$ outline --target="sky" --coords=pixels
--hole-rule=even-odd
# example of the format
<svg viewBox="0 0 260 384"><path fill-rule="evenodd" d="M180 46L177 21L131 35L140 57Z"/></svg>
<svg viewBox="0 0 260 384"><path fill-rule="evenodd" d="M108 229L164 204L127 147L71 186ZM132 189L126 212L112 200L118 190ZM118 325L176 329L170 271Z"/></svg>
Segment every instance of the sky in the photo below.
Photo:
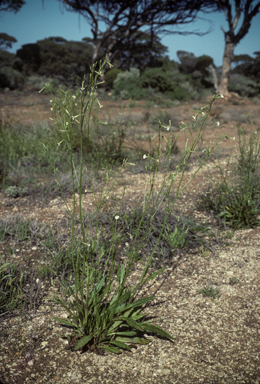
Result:
<svg viewBox="0 0 260 384"><path fill-rule="evenodd" d="M80 41L85 37L92 37L89 26L84 18L75 13L62 10L59 1L55 0L45 0L43 5L41 0L25 0L26 4L21 9L18 13L10 12L2 12L0 15L0 31L15 37L17 41L9 51L15 53L22 45L35 42L51 36L59 36L69 40ZM179 50L191 52L197 57L204 54L211 56L214 60L215 65L219 66L222 65L222 61L224 49L224 35L221 30L221 26L227 29L227 23L222 13L214 13L205 16L209 21L198 20L193 24L189 24L183 31L196 31L204 32L211 28L211 33L204 36L188 35L184 36L177 34L172 34L161 38L161 43L168 47L168 55L170 59L178 61L176 53ZM254 58L253 52L260 50L260 13L253 20L249 32L236 47L234 54L248 54Z"/></svg>

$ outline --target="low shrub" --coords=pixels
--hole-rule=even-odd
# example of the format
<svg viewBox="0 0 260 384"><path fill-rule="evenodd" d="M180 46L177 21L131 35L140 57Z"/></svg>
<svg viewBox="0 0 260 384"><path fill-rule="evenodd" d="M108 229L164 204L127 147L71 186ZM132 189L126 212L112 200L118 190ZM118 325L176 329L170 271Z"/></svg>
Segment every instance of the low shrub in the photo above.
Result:
<svg viewBox="0 0 260 384"><path fill-rule="evenodd" d="M130 68L130 71L127 71L123 73L119 73L116 78L114 82L113 90L112 95L116 98L128 99L133 98L131 99L138 100L145 99L146 95L146 94L145 90L141 87L139 80L140 75L140 71L136 68Z"/></svg>
<svg viewBox="0 0 260 384"><path fill-rule="evenodd" d="M112 89L113 87L114 82L119 74L125 72L121 70L116 68L111 68L113 69L108 70L104 76L105 83L105 87Z"/></svg>
<svg viewBox="0 0 260 384"><path fill-rule="evenodd" d="M5 66L0 69L0 88L8 88L12 90L23 87L24 82L25 78L23 74L20 72L10 67Z"/></svg>

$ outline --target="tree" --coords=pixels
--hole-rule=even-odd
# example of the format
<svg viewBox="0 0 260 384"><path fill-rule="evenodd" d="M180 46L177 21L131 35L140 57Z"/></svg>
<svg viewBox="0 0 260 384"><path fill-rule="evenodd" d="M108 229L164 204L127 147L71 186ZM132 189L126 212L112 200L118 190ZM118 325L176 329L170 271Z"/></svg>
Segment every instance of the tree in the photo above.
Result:
<svg viewBox="0 0 260 384"><path fill-rule="evenodd" d="M20 62L24 74L28 75L34 73L44 76L59 77L63 77L65 82L70 82L77 76L82 77L89 72L89 68L91 63L91 59L92 49L91 45L85 42L69 41L61 37L50 37L43 40L40 40L33 44L24 44L21 49L18 50L16 55Z"/></svg>
<svg viewBox="0 0 260 384"><path fill-rule="evenodd" d="M92 61L94 62L100 59L107 53L112 63L118 52L126 51L131 52L136 48L133 42L140 37L140 33L149 36L149 41L146 42L148 50L156 43L156 36L159 34L177 33L188 34L193 32L182 32L178 30L173 31L173 27L177 25L185 25L194 21L199 11L209 12L209 7L213 0L118 0L57 0L62 3L65 9L69 11L76 12L84 16L87 21L91 26L91 30L93 37L93 50ZM204 33L195 32L201 36Z"/></svg>
<svg viewBox="0 0 260 384"><path fill-rule="evenodd" d="M8 48L11 48L13 43L17 42L16 38L5 33L0 33L0 50L4 50Z"/></svg>
<svg viewBox="0 0 260 384"><path fill-rule="evenodd" d="M259 13L260 9L260 3L253 0L235 0L232 8L231 0L215 0L219 11L222 11L225 15L228 25L228 29L226 32L222 26L221 28L224 34L225 42L222 70L220 81L218 85L218 92L222 94L226 97L233 96L228 92L228 87L232 62L234 57L234 50L236 46L241 40L248 32L250 28L253 18ZM240 27L238 27L241 16L243 17ZM235 31L237 27L239 29Z"/></svg>
<svg viewBox="0 0 260 384"><path fill-rule="evenodd" d="M0 12L9 11L18 12L25 3L25 1L23 0L0 0Z"/></svg>
<svg viewBox="0 0 260 384"><path fill-rule="evenodd" d="M158 36L154 36L153 43L150 47L150 35L141 31L138 31L132 35L129 40L129 44L122 49L117 51L114 55L113 60L113 66L119 69L126 70L132 67L135 67L141 70L141 72L147 67L157 67L162 66L165 57L168 50L168 48L161 43ZM101 51L97 54L100 56L106 54L108 47L111 41L110 39L105 42L105 45L101 49ZM93 40L89 38L83 38L82 40L90 43L94 44Z"/></svg>

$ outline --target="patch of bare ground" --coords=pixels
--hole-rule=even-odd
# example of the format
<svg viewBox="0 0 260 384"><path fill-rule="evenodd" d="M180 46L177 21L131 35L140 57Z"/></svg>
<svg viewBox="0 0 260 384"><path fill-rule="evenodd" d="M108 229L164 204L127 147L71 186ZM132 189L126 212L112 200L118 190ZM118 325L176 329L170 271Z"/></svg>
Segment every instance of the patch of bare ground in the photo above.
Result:
<svg viewBox="0 0 260 384"><path fill-rule="evenodd" d="M0 319L1 330L0 357L0 380L1 384L80 383L156 383L249 384L260 384L260 276L260 228L235 231L233 239L226 239L226 244L216 241L210 249L205 248L191 249L184 252L176 252L167 260L168 267L152 285L144 287L140 295L156 293L156 298L143 310L148 316L153 318L153 323L161 326L174 337L174 342L147 335L152 342L145 346L139 345L130 352L124 352L117 356L105 354L76 352L69 348L68 342L58 336L70 332L53 321L53 316L66 317L65 313L45 298L57 292L57 284L50 285L49 280L41 279L38 285L30 286L32 297L44 292L36 307L32 311L18 312L16 317ZM24 219L31 219L54 228L59 236L70 229L66 225L66 210L61 198L57 197L47 200L33 199L29 196L15 199L8 198L1 192L0 207L0 217L3 219L11 215L21 214ZM188 185L186 190L178 201L178 210L189 216L211 224L213 229L215 224L211 212L202 213L196 210L195 203L200 194L204 192L209 182L208 168L204 167L201 171ZM221 123L221 114L230 113L234 119L229 121L221 128L212 125L205 132L205 140L211 141L218 135L225 134L236 137L236 127L242 111L245 115L250 110L257 112L260 107L245 101L238 101L239 105L234 105L230 102L221 104L219 99L214 112ZM32 267L43 260L46 249L40 242L20 244L12 240L0 243L0 253L6 258L10 254L26 266ZM133 203L138 199L143 197L145 179L143 173L136 174L125 172L121 176L115 192L115 197L120 197L126 187L126 200ZM191 108L199 102L195 102L177 107L172 111L182 120L190 120ZM209 297L203 296L199 291L210 285L218 288L219 295L213 300ZM86 212L94 210L93 194L85 194L83 200L83 208ZM222 146L223 154L229 154L235 147L236 141L226 140ZM142 260L131 277L131 284L136 281L142 270ZM215 229L216 237L224 238L227 231ZM179 147L183 148L185 141L181 136L178 140ZM159 174L155 190L162 182L162 175ZM258 116L252 129L257 129L259 125ZM137 105L135 112L143 112L142 106ZM192 173L192 165L185 177L185 181ZM250 126L243 122L244 129L248 131ZM103 102L108 104L110 109L112 102ZM27 120L25 112L22 119ZM69 197L69 205L73 201ZM42 108L42 103L36 108Z"/></svg>

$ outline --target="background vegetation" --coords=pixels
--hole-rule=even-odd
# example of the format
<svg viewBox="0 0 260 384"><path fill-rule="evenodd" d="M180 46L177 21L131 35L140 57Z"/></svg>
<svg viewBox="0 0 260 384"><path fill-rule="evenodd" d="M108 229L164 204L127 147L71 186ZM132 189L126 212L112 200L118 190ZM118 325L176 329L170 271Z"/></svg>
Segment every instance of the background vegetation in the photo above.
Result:
<svg viewBox="0 0 260 384"><path fill-rule="evenodd" d="M209 65L214 67L219 78L221 69L215 67L213 59L205 54L197 58L192 52L180 51L176 52L180 62L171 61L167 55L167 49L156 36L156 42L151 50L147 42L148 36L141 34L135 42L136 46L134 52L127 51L117 53L113 62L113 68L106 67L103 88L106 92L112 92L113 97L119 99L129 99L138 100L143 99L154 100L161 97L165 99L185 101L189 99L195 99L214 92L214 86L212 77L208 70ZM68 41L60 37L51 37L29 44L25 45L14 54L10 53L6 50L15 38L1 33L0 67L0 90L4 91L11 90L27 91L40 89L47 79L51 84L54 92L60 84L68 87L76 84L78 80L89 74L89 69L92 60L93 48L92 39L84 38L81 42L73 41ZM260 90L260 52L255 52L255 58L245 55L234 56L233 67L230 78L229 90L236 92L243 97L258 97Z"/></svg>

